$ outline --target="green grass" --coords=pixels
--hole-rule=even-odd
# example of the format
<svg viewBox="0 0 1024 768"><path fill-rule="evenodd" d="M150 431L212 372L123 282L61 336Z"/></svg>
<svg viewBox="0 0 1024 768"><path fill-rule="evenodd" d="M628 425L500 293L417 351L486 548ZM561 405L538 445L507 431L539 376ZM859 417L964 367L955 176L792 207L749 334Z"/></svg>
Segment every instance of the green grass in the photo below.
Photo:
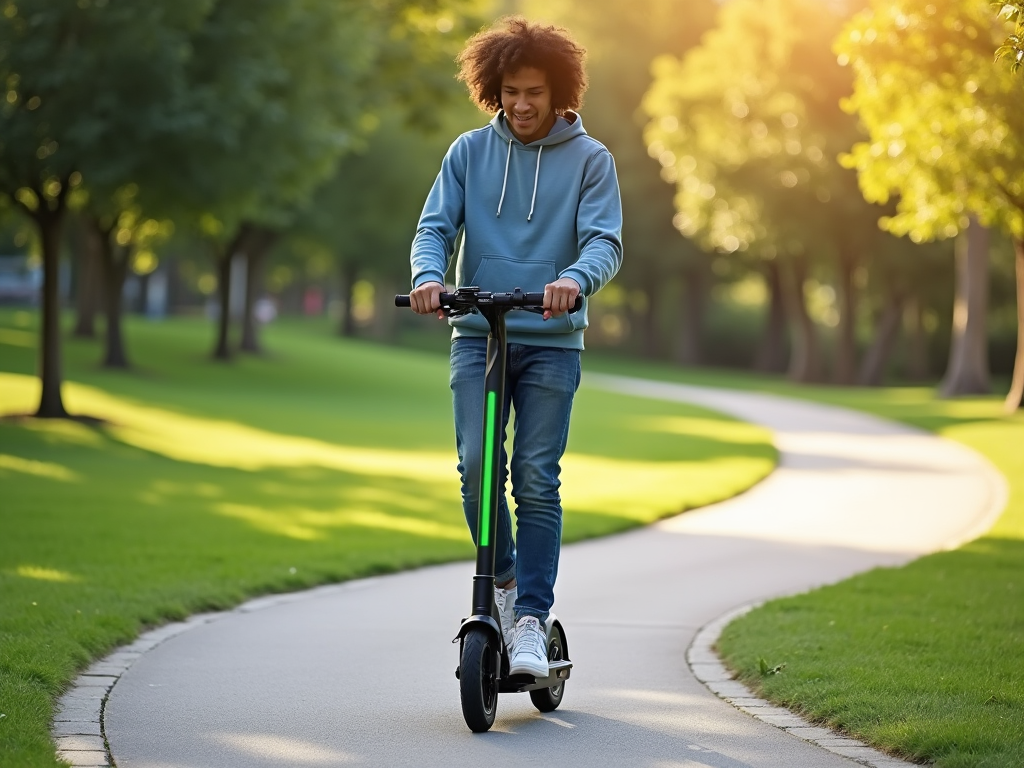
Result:
<svg viewBox="0 0 1024 768"><path fill-rule="evenodd" d="M128 373L100 369L98 343L65 340L65 402L73 412L105 418L105 424L0 418L0 715L0 763L5 767L57 765L48 731L55 700L82 667L151 626L204 610L228 608L247 597L472 556L458 496L445 357L338 340L323 322L282 322L267 332L268 357L218 365L207 359L212 329L204 321L178 320L157 324L136 320L127 325L129 349L138 368ZM765 431L698 408L607 394L585 388L579 392L563 474L566 541L605 534L736 494L766 475L775 464L775 452ZM0 413L27 413L37 400L34 314L0 310Z"/></svg>
<svg viewBox="0 0 1024 768"><path fill-rule="evenodd" d="M749 389L755 388L863 410L925 428L968 445L987 457L1006 477L1011 488L1008 506L989 534L954 551L927 556L899 569L879 569L809 593L771 602L729 625L720 637L719 651L741 679L772 701L801 712L814 721L836 727L892 753L945 768L1019 768L1024 765L1024 413L1004 417L999 397L938 400L928 388L888 388L875 390L793 386L785 382L747 375L709 371L684 373L662 366L634 363L631 375ZM786 664L781 674L761 676L760 659L771 668ZM597 366L622 373L622 362L603 361Z"/></svg>

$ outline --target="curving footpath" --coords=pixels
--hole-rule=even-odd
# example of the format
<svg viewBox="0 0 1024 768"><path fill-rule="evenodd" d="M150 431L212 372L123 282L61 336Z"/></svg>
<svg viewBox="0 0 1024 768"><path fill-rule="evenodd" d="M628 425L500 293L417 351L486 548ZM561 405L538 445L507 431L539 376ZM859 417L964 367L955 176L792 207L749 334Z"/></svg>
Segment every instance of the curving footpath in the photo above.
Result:
<svg viewBox="0 0 1024 768"><path fill-rule="evenodd" d="M986 531L1005 504L1005 482L985 460L962 446L913 429L850 411L762 394L734 392L589 374L584 385L636 395L697 403L770 428L781 455L778 469L740 497L619 536L565 547L555 607L566 627L574 670L561 708L548 716L536 712L525 695L502 695L494 729L486 735L471 735L462 721L454 672L458 649L450 642L468 604L471 564L459 563L254 601L232 611L161 628L93 666L64 699L54 729L62 757L80 766L106 765L110 755L120 768L259 768L266 766L640 766L652 768L850 768L857 764L902 765L759 703L723 675L707 645L728 613L745 604L833 582L872 567L898 565L925 553L957 545Z"/></svg>

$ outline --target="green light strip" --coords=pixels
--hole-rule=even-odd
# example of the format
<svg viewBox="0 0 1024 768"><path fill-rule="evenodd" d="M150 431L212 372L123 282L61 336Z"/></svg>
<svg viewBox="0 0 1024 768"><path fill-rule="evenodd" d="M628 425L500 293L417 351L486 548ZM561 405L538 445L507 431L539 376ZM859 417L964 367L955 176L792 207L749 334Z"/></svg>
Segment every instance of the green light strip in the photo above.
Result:
<svg viewBox="0 0 1024 768"><path fill-rule="evenodd" d="M496 399L496 392L492 391L487 393L484 457L480 505L479 540L479 546L486 547L490 545L490 521L491 495L493 483L492 474L494 454L493 452Z"/></svg>

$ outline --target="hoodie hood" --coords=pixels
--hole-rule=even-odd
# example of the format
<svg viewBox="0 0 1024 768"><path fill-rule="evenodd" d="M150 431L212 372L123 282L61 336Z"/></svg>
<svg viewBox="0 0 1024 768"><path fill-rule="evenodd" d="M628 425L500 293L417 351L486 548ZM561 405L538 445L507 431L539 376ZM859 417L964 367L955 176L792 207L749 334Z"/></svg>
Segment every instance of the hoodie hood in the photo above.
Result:
<svg viewBox="0 0 1024 768"><path fill-rule="evenodd" d="M587 135L584 129L582 119L579 114L569 110L559 116L565 119L569 124L567 128L549 135L525 145L520 140L516 138L507 124L504 110L500 110L490 121L490 125L504 141L511 142L528 148L548 146L559 144L581 135Z"/></svg>
<svg viewBox="0 0 1024 768"><path fill-rule="evenodd" d="M489 124L507 145L506 159L500 197L495 216L500 218L507 187L509 168L514 144L526 150L537 147L537 155L530 209L526 221L532 221L535 208L538 184L540 175L541 159L544 147L560 144L582 135L586 135L580 116L576 112L568 111L560 117L569 125L558 131L554 131L542 138L524 145L513 133L507 124L504 110L499 110Z"/></svg>

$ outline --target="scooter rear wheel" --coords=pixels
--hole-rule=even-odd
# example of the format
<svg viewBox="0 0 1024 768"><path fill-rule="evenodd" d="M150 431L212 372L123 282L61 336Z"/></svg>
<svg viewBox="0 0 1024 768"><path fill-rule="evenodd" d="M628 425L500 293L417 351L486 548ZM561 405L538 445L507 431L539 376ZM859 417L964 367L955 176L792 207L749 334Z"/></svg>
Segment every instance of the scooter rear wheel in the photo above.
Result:
<svg viewBox="0 0 1024 768"><path fill-rule="evenodd" d="M479 733L488 731L493 724L495 718L498 692L498 673L499 653L494 640L488 632L481 628L473 628L468 631L463 639L459 678L462 708L465 722L472 731Z"/></svg>
<svg viewBox="0 0 1024 768"><path fill-rule="evenodd" d="M530 698L535 707L542 712L552 712L560 705L564 692L565 683L561 682L554 686L530 691ZM556 661L564 658L565 642L560 630L556 624L548 643L548 655L549 661Z"/></svg>

